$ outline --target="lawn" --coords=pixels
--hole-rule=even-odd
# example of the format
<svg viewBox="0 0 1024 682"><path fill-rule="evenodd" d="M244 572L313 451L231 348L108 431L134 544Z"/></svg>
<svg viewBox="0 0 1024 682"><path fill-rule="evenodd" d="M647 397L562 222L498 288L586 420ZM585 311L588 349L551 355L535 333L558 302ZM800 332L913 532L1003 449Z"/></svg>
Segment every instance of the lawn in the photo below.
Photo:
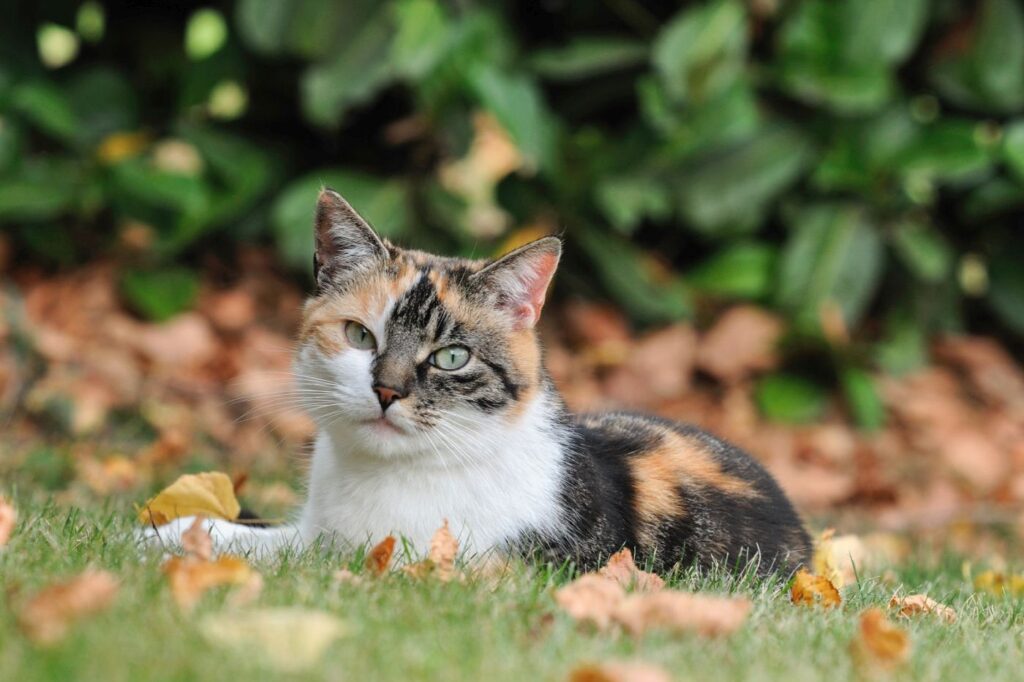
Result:
<svg viewBox="0 0 1024 682"><path fill-rule="evenodd" d="M133 511L129 503L117 500L86 509L61 507L23 489L8 491L19 510L18 528L0 558L6 606L0 608L0 680L252 680L268 679L381 680L562 680L581 663L634 658L663 666L678 680L733 679L837 680L858 679L859 671L850 654L850 643L857 633L858 613L871 605L885 605L894 591L925 592L954 608L960 618L950 626L931 616L895 620L909 630L913 649L909 661L894 672L895 679L958 679L1019 680L1024 662L1024 600L976 593L961 573L961 559L952 555L896 567L884 578L867 578L843 589L844 604L836 610L792 606L782 582L689 573L671 576L669 585L681 589L750 596L754 605L746 624L733 634L718 639L654 632L637 639L622 632L602 633L578 625L556 607L552 591L573 577L566 567L521 566L499 580L484 578L460 582L417 581L398 575L347 583L333 577L340 567L361 571L361 556L320 550L254 564L264 577L264 589L252 605L232 606L229 588L210 591L191 614L180 611L159 568L161 551L140 552L132 539ZM257 656L214 644L202 636L199 623L215 613L243 620L249 608L295 605L336 615L347 629L315 665L297 674L275 671ZM81 621L56 645L38 648L21 633L15 613L27 594L92 566L109 570L121 580L121 590L110 609Z"/></svg>

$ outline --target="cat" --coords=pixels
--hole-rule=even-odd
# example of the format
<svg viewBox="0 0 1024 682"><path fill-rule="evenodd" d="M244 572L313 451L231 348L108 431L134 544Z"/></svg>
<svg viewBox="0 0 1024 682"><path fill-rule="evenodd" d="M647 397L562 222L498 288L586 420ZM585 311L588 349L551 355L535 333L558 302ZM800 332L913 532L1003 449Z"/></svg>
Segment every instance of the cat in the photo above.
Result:
<svg viewBox="0 0 1024 682"><path fill-rule="evenodd" d="M205 521L218 547L267 555L286 547L303 547L321 538L359 545L399 533L421 551L445 519L469 555L497 551L593 566L625 546L659 569L683 565L744 567L755 559L758 572L792 571L810 560L811 543L798 514L772 477L745 452L699 429L648 416L617 412L576 417L569 413L545 370L536 325L561 254L561 240L545 236L491 262L445 257L399 248L380 237L338 193L324 188L316 203L314 271L317 290L305 304L294 366L298 391L318 427L308 479L308 496L296 524L261 529L222 521ZM185 518L148 531L151 539L176 541L195 519Z"/></svg>

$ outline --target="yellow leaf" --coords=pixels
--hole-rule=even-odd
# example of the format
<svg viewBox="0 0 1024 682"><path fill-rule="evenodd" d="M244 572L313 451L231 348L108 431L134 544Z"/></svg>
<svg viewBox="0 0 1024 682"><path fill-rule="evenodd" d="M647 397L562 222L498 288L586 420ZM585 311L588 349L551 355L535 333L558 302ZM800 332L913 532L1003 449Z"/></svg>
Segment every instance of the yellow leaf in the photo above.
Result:
<svg viewBox="0 0 1024 682"><path fill-rule="evenodd" d="M1011 596L1015 597L1024 596L1024 574L1008 574L1001 571L987 570L977 575L973 582L975 590L998 596Z"/></svg>
<svg viewBox="0 0 1024 682"><path fill-rule="evenodd" d="M260 658L273 668L285 672L299 672L315 665L329 646L346 632L345 626L338 618L328 613L306 609L285 607L257 609L239 612L215 614L205 617L200 624L200 630L206 639L215 644Z"/></svg>
<svg viewBox="0 0 1024 682"><path fill-rule="evenodd" d="M74 621L104 610L112 603L118 592L119 585L115 577L106 571L90 570L64 582L45 588L28 600L18 613L18 621L27 636L38 644L47 645L55 643L64 637Z"/></svg>
<svg viewBox="0 0 1024 682"><path fill-rule="evenodd" d="M204 561L191 556L187 557L171 557L163 564L162 569L170 582L172 594L179 606L186 610L191 609L205 592L212 588L224 585L246 585L254 572L242 558L224 555L213 561Z"/></svg>
<svg viewBox="0 0 1024 682"><path fill-rule="evenodd" d="M839 606L842 601L840 594L834 585L826 577L814 575L801 568L797 573L794 579L791 591L791 603L807 606L812 606L818 604L825 607L832 607Z"/></svg>
<svg viewBox="0 0 1024 682"><path fill-rule="evenodd" d="M109 135L103 139L97 148L96 153L99 160L105 164L114 164L124 159L135 156L142 152L149 143L149 135L142 132L118 132Z"/></svg>
<svg viewBox="0 0 1024 682"><path fill-rule="evenodd" d="M880 608L872 607L863 612L860 618L859 635L851 644L853 656L862 664L874 665L884 668L892 668L908 659L910 651L910 640L907 631L891 623Z"/></svg>
<svg viewBox="0 0 1024 682"><path fill-rule="evenodd" d="M162 525L182 516L200 515L232 521L238 518L240 511L240 506L235 496L232 480L223 472L204 472L206 473L182 475L171 485L149 500L139 512L139 521L146 525Z"/></svg>

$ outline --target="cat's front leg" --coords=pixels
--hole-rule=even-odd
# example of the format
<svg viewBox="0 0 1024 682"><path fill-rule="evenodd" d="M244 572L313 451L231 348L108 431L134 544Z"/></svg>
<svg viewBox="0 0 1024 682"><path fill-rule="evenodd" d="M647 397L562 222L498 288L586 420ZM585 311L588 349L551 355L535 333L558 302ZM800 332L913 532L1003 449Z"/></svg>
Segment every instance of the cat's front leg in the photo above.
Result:
<svg viewBox="0 0 1024 682"><path fill-rule="evenodd" d="M238 554L255 558L269 558L287 548L298 550L304 548L305 542L297 526L290 524L265 528L236 523L220 519L203 519L201 523L212 539L215 554L228 553ZM189 516L175 519L164 525L145 528L140 535L143 543L150 546L158 546L170 550L180 550L182 545L182 535L192 527L198 517Z"/></svg>

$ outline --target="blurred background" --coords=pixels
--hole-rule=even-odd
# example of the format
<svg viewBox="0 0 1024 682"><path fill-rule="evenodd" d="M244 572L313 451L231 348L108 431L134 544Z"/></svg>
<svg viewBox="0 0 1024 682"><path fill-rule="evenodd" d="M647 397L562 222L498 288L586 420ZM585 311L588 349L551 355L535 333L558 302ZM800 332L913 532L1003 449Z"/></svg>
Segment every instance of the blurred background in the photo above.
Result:
<svg viewBox="0 0 1024 682"><path fill-rule="evenodd" d="M0 448L0 477L82 505L119 493L134 496L185 470L215 466L235 474L257 509L286 509L313 429L288 392L289 349L310 276L312 208L320 185L335 187L385 235L403 244L448 254L488 257L548 233L564 235L567 252L543 322L551 371L574 409L641 408L706 426L752 450L811 516L867 518L873 527L972 536L979 524L1002 527L1014 539L1024 524L1024 14L1018 0L717 0L693 3L572 0L529 2L326 0L207 2L65 2L5 3L0 12Z"/></svg>

